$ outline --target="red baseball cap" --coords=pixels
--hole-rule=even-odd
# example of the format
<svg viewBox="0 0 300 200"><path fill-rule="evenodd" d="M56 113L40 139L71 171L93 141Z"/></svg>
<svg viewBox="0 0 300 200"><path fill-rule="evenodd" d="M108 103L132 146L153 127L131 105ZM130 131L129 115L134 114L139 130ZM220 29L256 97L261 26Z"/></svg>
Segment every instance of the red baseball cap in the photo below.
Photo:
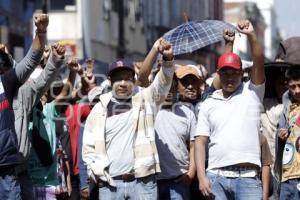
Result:
<svg viewBox="0 0 300 200"><path fill-rule="evenodd" d="M225 67L234 68L232 69L240 70L242 67L242 63L240 58L237 54L229 52L230 53L226 53L220 56L218 60L218 64L217 67L219 70Z"/></svg>

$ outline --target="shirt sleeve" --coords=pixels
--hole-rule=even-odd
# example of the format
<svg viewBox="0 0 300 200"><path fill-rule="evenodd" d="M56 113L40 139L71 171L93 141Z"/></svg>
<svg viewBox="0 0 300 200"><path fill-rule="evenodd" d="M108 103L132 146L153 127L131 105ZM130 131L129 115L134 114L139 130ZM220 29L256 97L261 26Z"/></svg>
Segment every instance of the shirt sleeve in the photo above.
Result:
<svg viewBox="0 0 300 200"><path fill-rule="evenodd" d="M249 90L250 90L254 91L262 103L264 97L265 89L265 83L259 85L255 85L250 79L249 84Z"/></svg>
<svg viewBox="0 0 300 200"><path fill-rule="evenodd" d="M200 136L210 136L210 126L208 118L208 115L204 107L205 104L203 102L200 107L199 113L198 116L197 128L196 129L195 137Z"/></svg>
<svg viewBox="0 0 300 200"><path fill-rule="evenodd" d="M191 111L190 126L190 141L194 141L195 134L197 125L197 121L194 113L192 112Z"/></svg>

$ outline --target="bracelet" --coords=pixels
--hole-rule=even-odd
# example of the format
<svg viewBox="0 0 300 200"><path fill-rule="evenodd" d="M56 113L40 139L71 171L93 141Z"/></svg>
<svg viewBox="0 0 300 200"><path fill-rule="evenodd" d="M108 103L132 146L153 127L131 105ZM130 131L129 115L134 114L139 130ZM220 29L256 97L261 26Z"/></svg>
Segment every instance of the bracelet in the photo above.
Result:
<svg viewBox="0 0 300 200"><path fill-rule="evenodd" d="M35 33L37 34L35 35L46 35L47 33L47 31L41 31L37 29L36 29Z"/></svg>
<svg viewBox="0 0 300 200"><path fill-rule="evenodd" d="M173 55L171 59L168 59L168 57L164 56L163 56L163 60L166 61L171 61L175 58L174 57Z"/></svg>

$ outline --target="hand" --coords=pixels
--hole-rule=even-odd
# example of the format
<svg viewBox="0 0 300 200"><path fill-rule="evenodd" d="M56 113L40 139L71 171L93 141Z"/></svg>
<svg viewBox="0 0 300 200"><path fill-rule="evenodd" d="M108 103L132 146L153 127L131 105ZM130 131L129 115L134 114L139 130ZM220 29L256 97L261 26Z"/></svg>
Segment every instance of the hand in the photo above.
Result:
<svg viewBox="0 0 300 200"><path fill-rule="evenodd" d="M199 181L199 188L202 194L207 197L212 197L213 195L211 188L211 184L209 178L206 176L202 178Z"/></svg>
<svg viewBox="0 0 300 200"><path fill-rule="evenodd" d="M6 46L7 45L1 44L0 45L0 50L6 52L4 53L9 54L8 50Z"/></svg>
<svg viewBox="0 0 300 200"><path fill-rule="evenodd" d="M279 129L278 137L282 139L283 140L287 140L287 139L289 136L288 130L286 129Z"/></svg>
<svg viewBox="0 0 300 200"><path fill-rule="evenodd" d="M164 58L169 61L173 60L173 52L171 44L165 40L161 38L159 41L158 49L159 53L163 55L163 59Z"/></svg>
<svg viewBox="0 0 300 200"><path fill-rule="evenodd" d="M226 29L228 28L224 29L223 33L223 37L225 41L225 42L229 42L233 43L235 39L235 31L231 29Z"/></svg>
<svg viewBox="0 0 300 200"><path fill-rule="evenodd" d="M156 51L160 53L164 50L162 49L161 48L161 42L165 39L162 38L160 38L156 40L152 48L156 50Z"/></svg>
<svg viewBox="0 0 300 200"><path fill-rule="evenodd" d="M85 60L86 70L87 74L89 75L93 73L94 65L94 60L90 58L89 58Z"/></svg>
<svg viewBox="0 0 300 200"><path fill-rule="evenodd" d="M46 33L49 22L49 18L47 14L43 14L39 13L40 14L35 14L34 17L34 22L37 29L37 32L40 33Z"/></svg>
<svg viewBox="0 0 300 200"><path fill-rule="evenodd" d="M89 199L89 189L87 186L87 188L80 190L80 196L84 199Z"/></svg>
<svg viewBox="0 0 300 200"><path fill-rule="evenodd" d="M56 58L62 59L64 57L66 49L65 50L65 46L58 44L60 43L56 43L51 46L53 54L53 56L58 57Z"/></svg>
<svg viewBox="0 0 300 200"><path fill-rule="evenodd" d="M178 182L182 182L186 185L188 186L192 183L193 177L190 176L189 173L187 173L183 175L178 179Z"/></svg>
<svg viewBox="0 0 300 200"><path fill-rule="evenodd" d="M80 73L78 72L82 71L82 69L77 59L75 58L70 58L67 63L67 65L70 71L76 72Z"/></svg>
<svg viewBox="0 0 300 200"><path fill-rule="evenodd" d="M254 29L252 23L248 20L242 20L238 22L237 27L238 31L244 34L248 35L254 33Z"/></svg>
<svg viewBox="0 0 300 200"><path fill-rule="evenodd" d="M67 187L68 196L70 197L72 192L72 187L69 183Z"/></svg>

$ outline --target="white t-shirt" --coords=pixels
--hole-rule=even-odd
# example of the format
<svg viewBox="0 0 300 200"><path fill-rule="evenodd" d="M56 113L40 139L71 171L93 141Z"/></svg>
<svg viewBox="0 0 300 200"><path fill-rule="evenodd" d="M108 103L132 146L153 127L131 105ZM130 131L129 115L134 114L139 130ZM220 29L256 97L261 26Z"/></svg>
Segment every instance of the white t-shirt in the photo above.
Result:
<svg viewBox="0 0 300 200"><path fill-rule="evenodd" d="M208 170L229 166L241 163L251 163L260 166L260 145L259 141L260 127L260 116L263 109L262 102L264 94L265 85L255 85L249 81L240 86L236 92L226 99L223 96L220 90L215 91L210 98L206 99L201 105L198 118L197 130L195 136L209 136L208 153Z"/></svg>
<svg viewBox="0 0 300 200"><path fill-rule="evenodd" d="M154 124L156 135L156 144L160 161L161 172L158 176L158 179L168 179L176 177L183 174L187 172L189 167L189 152L187 146L189 142L194 140L194 135L196 128L196 118L194 114L191 109L186 106L179 103L175 106L173 106L173 110L163 109L159 110L155 120L155 124Z"/></svg>
<svg viewBox="0 0 300 200"><path fill-rule="evenodd" d="M128 111L121 114L111 116L107 118L106 123L105 138L106 142L106 146L108 158L110 162L109 169L109 174L113 177L123 174L127 173L132 172L134 165L134 158L133 143L135 135L135 128L133 125L132 109Z"/></svg>

